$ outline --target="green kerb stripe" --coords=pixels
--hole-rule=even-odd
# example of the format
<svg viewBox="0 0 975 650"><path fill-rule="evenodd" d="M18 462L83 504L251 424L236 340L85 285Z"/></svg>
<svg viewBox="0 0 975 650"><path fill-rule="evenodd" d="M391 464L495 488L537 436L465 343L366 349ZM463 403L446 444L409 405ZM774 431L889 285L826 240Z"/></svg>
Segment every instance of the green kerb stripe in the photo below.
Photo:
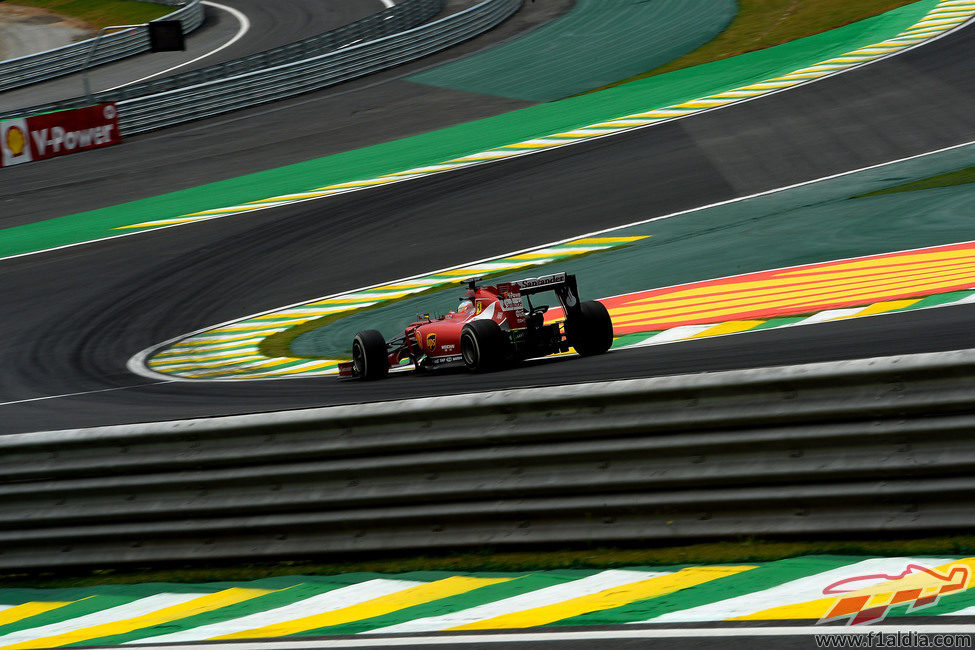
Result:
<svg viewBox="0 0 975 650"><path fill-rule="evenodd" d="M665 614L715 602L771 588L787 582L850 564L863 558L823 556L782 560L740 573L720 578L667 595L636 602L620 607L569 618L550 624L556 626L619 624L645 620Z"/></svg>
<svg viewBox="0 0 975 650"><path fill-rule="evenodd" d="M386 615L339 625L325 627L306 631L292 636L310 636L326 634L353 634L428 617L449 614L547 587L579 579L595 573L591 572L549 572L542 574L529 574L510 581L487 586L465 593L397 611ZM476 573L477 577L488 577Z"/></svg>
<svg viewBox="0 0 975 650"><path fill-rule="evenodd" d="M88 597L68 605L17 621L0 627L0 636L23 630L57 623L129 603L145 596L141 594L137 596L107 595L99 595ZM46 602L57 601L61 599L46 593L42 599L36 599Z"/></svg>
<svg viewBox="0 0 975 650"><path fill-rule="evenodd" d="M352 583L340 582L299 583L285 588L264 586L258 587L249 583L240 583L233 586L247 588L277 588L281 590L222 608L162 624L133 631L128 633L86 640L70 645L77 646L100 645L115 645L159 635L175 633L206 625L231 620L252 614L286 606L298 601L346 586Z"/></svg>

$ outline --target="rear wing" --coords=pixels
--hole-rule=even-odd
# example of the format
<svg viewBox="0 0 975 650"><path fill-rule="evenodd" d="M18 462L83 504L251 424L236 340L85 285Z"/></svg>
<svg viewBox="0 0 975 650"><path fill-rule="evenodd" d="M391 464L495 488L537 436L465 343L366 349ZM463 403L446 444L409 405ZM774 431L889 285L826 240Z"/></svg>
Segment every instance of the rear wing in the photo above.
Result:
<svg viewBox="0 0 975 650"><path fill-rule="evenodd" d="M498 283L497 288L499 293L517 292L523 295L530 295L546 291L554 291L567 314L576 312L579 308L579 297L576 279L575 275L562 272L520 280L508 283Z"/></svg>

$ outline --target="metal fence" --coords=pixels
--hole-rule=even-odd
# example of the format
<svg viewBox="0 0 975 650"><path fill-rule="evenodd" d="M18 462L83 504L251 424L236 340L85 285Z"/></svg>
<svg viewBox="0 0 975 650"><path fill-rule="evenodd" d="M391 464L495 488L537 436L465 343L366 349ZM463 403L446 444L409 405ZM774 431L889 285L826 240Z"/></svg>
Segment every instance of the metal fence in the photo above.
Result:
<svg viewBox="0 0 975 650"><path fill-rule="evenodd" d="M406 31L297 62L175 90L119 102L119 123L122 134L131 135L282 99L322 88L372 73L422 57L467 40L495 26L516 11L522 5L522 0L487 0L466 10Z"/></svg>
<svg viewBox="0 0 975 650"><path fill-rule="evenodd" d="M445 0L405 0L378 13L341 27L303 40L233 60L170 76L127 85L121 88L94 94L92 98L94 104L123 101L205 83L301 61L365 41L370 41L413 28L431 19L443 10ZM54 102L28 107L0 114L0 119L81 107L89 104L88 98L81 96Z"/></svg>
<svg viewBox="0 0 975 650"><path fill-rule="evenodd" d="M262 415L0 436L0 568L14 568L200 560L282 559L354 552L380 554L453 548L677 542L747 536L786 536L961 532L975 525L971 503L975 482L975 350L957 352L433 398Z"/></svg>
<svg viewBox="0 0 975 650"><path fill-rule="evenodd" d="M0 92L74 73L82 70L93 39L89 39L58 48L27 56L0 61ZM128 30L107 35L101 39L91 61L92 66L150 51L149 38L146 30ZM183 7L163 18L182 21L184 33L189 33L199 27L204 21L204 7L199 0L189 0ZM176 6L176 2L151 0L158 3Z"/></svg>

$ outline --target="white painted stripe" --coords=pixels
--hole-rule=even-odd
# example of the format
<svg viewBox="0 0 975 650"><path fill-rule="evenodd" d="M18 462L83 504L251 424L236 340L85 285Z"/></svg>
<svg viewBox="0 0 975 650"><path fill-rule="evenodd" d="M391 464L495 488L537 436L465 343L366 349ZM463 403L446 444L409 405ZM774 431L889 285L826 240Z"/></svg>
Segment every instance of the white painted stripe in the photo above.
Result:
<svg viewBox="0 0 975 650"><path fill-rule="evenodd" d="M711 322L711 324L691 325L675 327L658 333L641 342L633 344L626 347L639 347L672 342L682 340L699 334L717 325Z"/></svg>
<svg viewBox="0 0 975 650"><path fill-rule="evenodd" d="M229 369L242 364L246 361L257 361L264 360L265 357L258 355L249 355L236 358L227 358L216 361L212 361L196 360L192 362L168 363L154 362L151 364L153 368L164 369L170 372L180 370L185 371L200 368L214 369L227 367Z"/></svg>
<svg viewBox="0 0 975 650"><path fill-rule="evenodd" d="M447 634L432 636L423 636L335 639L286 639L222 643L219 647L229 650L312 650L342 648L366 648L404 646L461 645L492 643L501 644L551 642L558 643L586 641L594 648L599 641L630 639L654 639L780 637L796 637L824 635L865 636L880 632L924 635L945 634L975 634L975 625L968 624L922 625L890 625L879 624L859 627L819 626L727 627L656 629L591 630L564 632L531 632L480 634ZM179 645L178 650L214 650L214 644ZM175 650L171 645L148 645L143 650Z"/></svg>
<svg viewBox="0 0 975 650"><path fill-rule="evenodd" d="M118 85L104 89L98 92L106 92L144 81L162 75L166 74L210 56L232 45L243 37L250 30L250 22L246 15L236 9L207 0L203 0L202 4L210 6L227 12L237 19L239 26L237 32L231 39L219 46L195 58L180 64L140 78Z"/></svg>
<svg viewBox="0 0 975 650"><path fill-rule="evenodd" d="M71 632L98 625L117 622L147 614L168 607L181 604L209 594L201 593L186 593L182 594L164 593L143 598L132 602L52 624L17 631L0 637L0 645L8 645L41 639Z"/></svg>
<svg viewBox="0 0 975 650"><path fill-rule="evenodd" d="M839 580L863 575L882 574L895 575L901 573L908 564L913 563L933 567L949 563L952 559L942 558L873 558L788 582L772 588L658 616L642 622L651 623L670 623L726 620L755 613L770 608L806 602L823 598L823 589Z"/></svg>
<svg viewBox="0 0 975 650"><path fill-rule="evenodd" d="M271 376L276 376L291 373L301 373L309 375L330 374L336 374L338 371L336 367L340 360L322 360L320 361L314 361L282 369L277 369L260 372L249 373L245 373L238 375L242 378L257 378ZM322 372L321 368L328 368Z"/></svg>
<svg viewBox="0 0 975 650"><path fill-rule="evenodd" d="M556 604L571 599L659 576L669 574L665 572L651 572L620 570L607 570L591 576L566 583L548 587L445 615L423 618L365 632L363 634L390 633L421 632L444 630L493 618L522 610Z"/></svg>
<svg viewBox="0 0 975 650"><path fill-rule="evenodd" d="M148 383L110 388L76 392L65 394L52 395L1 402L0 406L5 406L57 399L109 392L113 392L118 391L157 385L172 383L177 380L171 377L166 377L165 379ZM166 376L156 373L150 373L155 377L164 377Z"/></svg>
<svg viewBox="0 0 975 650"><path fill-rule="evenodd" d="M137 644L160 642L198 641L259 628L354 605L424 584L416 581L381 579L375 579L336 589L292 603L288 605L230 620L201 626L183 631L135 640L126 643Z"/></svg>
<svg viewBox="0 0 975 650"><path fill-rule="evenodd" d="M265 337L255 337L237 341L222 343L206 343L202 342L176 346L165 352L160 353L159 358L167 355L193 351L204 352L234 349L238 347L242 349L250 345L255 345L263 341Z"/></svg>
<svg viewBox="0 0 975 650"><path fill-rule="evenodd" d="M815 314L801 321L792 324L794 325L806 325L824 322L853 315L863 310L863 306L851 308L827 310Z"/></svg>

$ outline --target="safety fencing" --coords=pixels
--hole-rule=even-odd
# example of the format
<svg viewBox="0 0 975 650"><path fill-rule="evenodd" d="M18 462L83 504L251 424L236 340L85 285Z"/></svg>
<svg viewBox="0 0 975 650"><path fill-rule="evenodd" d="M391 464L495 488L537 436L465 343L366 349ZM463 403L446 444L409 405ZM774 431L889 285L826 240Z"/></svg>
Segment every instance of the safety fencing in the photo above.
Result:
<svg viewBox="0 0 975 650"><path fill-rule="evenodd" d="M0 61L0 92L82 71L93 41L89 39L58 48L22 57ZM101 37L90 64L96 65L113 61L149 51L150 45L147 30L130 29ZM167 0L149 0L157 3L174 6L185 5L162 19L181 21L184 33L189 33L198 28L204 21L204 7L199 0L189 0L183 4ZM30 113L18 112L15 116L40 113L45 111L34 111Z"/></svg>
<svg viewBox="0 0 975 650"><path fill-rule="evenodd" d="M112 90L95 93L92 98L95 103L117 102L191 86L300 61L361 42L376 39L415 27L431 19L444 9L445 0L405 0L382 11L336 29L296 42L229 61L178 74L131 84ZM88 105L90 99L80 96L74 98L28 107L3 114L2 118L76 108Z"/></svg>
<svg viewBox="0 0 975 650"><path fill-rule="evenodd" d="M410 30L294 63L154 95L139 97L119 103L121 131L127 136L286 98L339 83L411 61L467 40L491 28L506 18L521 5L522 0L486 0L471 8Z"/></svg>
<svg viewBox="0 0 975 650"><path fill-rule="evenodd" d="M975 350L452 396L268 414L0 436L0 567L108 566L145 562L283 559L351 553L382 554L450 549L678 542L751 536L776 537L958 532L972 529L975 517L970 505L975 486Z"/></svg>
<svg viewBox="0 0 975 650"><path fill-rule="evenodd" d="M337 43L339 48L309 58L301 52L305 45L297 43L290 52L274 55L295 60L269 67L256 58L246 64L252 71L160 92L150 83L143 86L144 94L117 101L120 128L123 135L132 135L282 99L323 88L420 58L472 38L497 25L517 10L524 0L486 0L468 9L406 31L397 31L395 27L441 7L444 0L416 0L415 4L404 3L386 11L391 12L402 6L402 19L379 18L377 24L369 23L377 35L382 29L396 33L360 43L367 35L348 31L321 41L316 47L327 49ZM66 107L65 102L4 113L0 118L4 119ZM114 93L98 93L95 101L114 101ZM185 81L194 73L179 76ZM383 12L388 17L401 15ZM160 88L168 82L162 79ZM229 63L224 74L233 66Z"/></svg>

